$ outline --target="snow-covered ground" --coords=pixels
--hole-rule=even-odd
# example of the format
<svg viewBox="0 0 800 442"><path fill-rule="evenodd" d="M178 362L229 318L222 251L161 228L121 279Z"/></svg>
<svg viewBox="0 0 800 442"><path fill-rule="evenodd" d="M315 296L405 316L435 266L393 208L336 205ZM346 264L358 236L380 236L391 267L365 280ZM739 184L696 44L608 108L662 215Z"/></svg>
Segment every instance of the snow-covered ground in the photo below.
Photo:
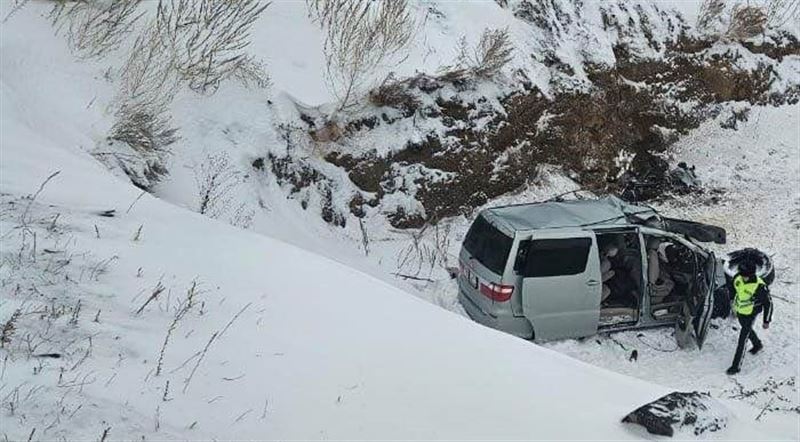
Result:
<svg viewBox="0 0 800 442"><path fill-rule="evenodd" d="M156 199L113 175L86 153L102 143L112 121L107 111L114 94L103 62L77 62L46 19L47 7L34 1L1 25L0 132L0 323L5 324L19 308L16 331L2 350L0 430L9 440L100 439L107 427L111 439L554 439L637 439L647 435L618 422L625 413L671 390L709 390L739 417L714 438L799 439L800 427L797 411L770 411L753 420L766 407L797 408L799 359L800 209L800 105L754 109L738 131L723 130L713 120L680 141L674 157L696 165L705 184L725 190L716 204L701 196L682 198L661 208L667 213L721 225L728 230L730 242L719 252L754 245L774 255L779 275L773 287L777 309L772 329L762 333L767 349L756 357L746 357L740 377L726 377L736 335L731 321L717 321L703 350L675 350L671 330L661 329L538 346L477 325L464 317L445 267L452 266L470 219L457 217L423 232L395 231L380 217L368 218L366 251L358 226L334 229L290 199L272 178L248 175L233 192L234 205L256 214L248 232L196 214L196 168L207 156L225 152L240 170L251 170L248 160L278 149L274 124L297 102L319 105L331 99L323 79L319 29L306 23L304 8L290 2L274 3L256 35L254 50L266 58L275 85L270 93L254 93L229 83L211 98L181 93L172 107L183 138L175 147L168 179L156 188ZM421 2L438 6L451 19L427 25L413 62L430 70L453 59L457 37L478 23L503 24L510 14L489 3ZM546 170L528 190L496 200L492 204L545 199L576 187L556 170ZM690 16L697 3L666 1ZM771 377L776 387L741 398L743 391L763 388ZM61 171L32 199L48 175ZM59 360L34 356L59 352ZM633 348L640 354L636 363L628 360ZM275 41L292 41L292 52ZM97 214L115 208L114 218ZM513 29L524 40L526 29Z"/></svg>
<svg viewBox="0 0 800 442"><path fill-rule="evenodd" d="M685 196L661 205L659 209L667 215L721 226L727 230L728 244L714 247L719 254L747 247L757 247L772 257L778 273L771 287L776 310L770 329L762 330L758 320L756 331L766 344L765 351L755 356L746 355L739 375L731 377L723 373L730 366L738 335L738 322L732 318L714 321L702 351L677 349L670 329L617 333L608 338L588 339L583 342L568 341L545 345L550 348L599 366L675 388L709 390L720 397L736 398L756 405L757 411L769 406L785 410L777 413L793 416L795 437L800 435L800 393L796 382L800 374L800 274L800 105L752 109L749 119L736 130L721 129L718 121L709 121L680 141L675 148L674 157L696 166L696 171L709 189L718 189L722 193ZM741 398L740 384L747 390L760 390L772 382L781 386ZM629 363L628 359L633 349L638 351L638 361ZM773 415L765 415L760 419L767 420Z"/></svg>

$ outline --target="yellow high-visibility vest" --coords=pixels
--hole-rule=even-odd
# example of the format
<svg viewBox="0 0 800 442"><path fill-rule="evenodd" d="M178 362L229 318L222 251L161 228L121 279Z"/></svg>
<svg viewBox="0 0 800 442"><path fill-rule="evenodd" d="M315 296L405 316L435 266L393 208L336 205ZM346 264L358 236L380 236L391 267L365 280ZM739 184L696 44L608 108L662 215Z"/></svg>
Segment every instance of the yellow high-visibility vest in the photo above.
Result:
<svg viewBox="0 0 800 442"><path fill-rule="evenodd" d="M740 275L736 275L733 282L735 290L734 309L738 315L744 315L748 316L753 314L754 308L754 296L759 286L767 284L759 277L756 277L756 282L745 282L744 278Z"/></svg>

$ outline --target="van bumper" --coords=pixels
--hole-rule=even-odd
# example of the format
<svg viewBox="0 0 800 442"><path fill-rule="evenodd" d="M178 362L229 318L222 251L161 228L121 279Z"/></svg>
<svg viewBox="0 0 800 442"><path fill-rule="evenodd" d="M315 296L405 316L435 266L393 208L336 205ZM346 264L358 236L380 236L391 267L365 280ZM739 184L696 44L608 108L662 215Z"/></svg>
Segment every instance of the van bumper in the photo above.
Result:
<svg viewBox="0 0 800 442"><path fill-rule="evenodd" d="M471 319L483 325L526 339L532 339L534 334L533 329L529 321L524 317L517 317L509 314L493 315L485 312L474 302L459 288L459 293L458 297L460 302Z"/></svg>

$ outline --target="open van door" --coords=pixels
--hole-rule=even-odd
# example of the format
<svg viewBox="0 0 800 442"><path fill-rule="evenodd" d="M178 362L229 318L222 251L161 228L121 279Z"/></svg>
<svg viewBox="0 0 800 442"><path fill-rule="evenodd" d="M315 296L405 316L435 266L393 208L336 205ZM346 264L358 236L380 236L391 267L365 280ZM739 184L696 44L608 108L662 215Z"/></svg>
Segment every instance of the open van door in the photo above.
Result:
<svg viewBox="0 0 800 442"><path fill-rule="evenodd" d="M713 253L702 254L699 252L695 252L697 271L695 275L694 288L686 300L683 310L682 318L679 318L676 336L681 344L679 336L682 332L687 333L691 327L698 350L702 348L711 320L714 307L714 300L716 264L716 260Z"/></svg>
<svg viewBox="0 0 800 442"><path fill-rule="evenodd" d="M703 295L702 302L693 315L693 325L697 344L699 349L701 349L707 333L714 309L714 293L716 289L716 270L717 260L713 253L709 252L707 256L704 257L698 254L697 256L699 260L706 260L700 263L702 266L702 278L698 274L698 279L702 281L697 292Z"/></svg>
<svg viewBox="0 0 800 442"><path fill-rule="evenodd" d="M557 233L538 233L529 239L521 242L515 266L515 270L522 279L522 301L523 313L533 326L535 340L548 340L564 338L589 336L596 333L598 326L602 288L599 256L597 243L594 232L577 230L562 230Z"/></svg>
<svg viewBox="0 0 800 442"><path fill-rule="evenodd" d="M670 218L663 218L664 228L667 231L688 236L700 242L712 242L718 244L726 244L726 232L723 228L711 225L685 220Z"/></svg>

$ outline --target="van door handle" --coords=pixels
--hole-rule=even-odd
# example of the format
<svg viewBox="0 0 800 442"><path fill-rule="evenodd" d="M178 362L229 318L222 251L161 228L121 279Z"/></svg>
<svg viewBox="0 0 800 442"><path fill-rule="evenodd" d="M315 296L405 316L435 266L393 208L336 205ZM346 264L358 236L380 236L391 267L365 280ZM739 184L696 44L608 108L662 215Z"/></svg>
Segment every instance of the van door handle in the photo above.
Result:
<svg viewBox="0 0 800 442"><path fill-rule="evenodd" d="M585 283L589 286L596 286L600 284L600 281L592 279L590 280L589 280Z"/></svg>

